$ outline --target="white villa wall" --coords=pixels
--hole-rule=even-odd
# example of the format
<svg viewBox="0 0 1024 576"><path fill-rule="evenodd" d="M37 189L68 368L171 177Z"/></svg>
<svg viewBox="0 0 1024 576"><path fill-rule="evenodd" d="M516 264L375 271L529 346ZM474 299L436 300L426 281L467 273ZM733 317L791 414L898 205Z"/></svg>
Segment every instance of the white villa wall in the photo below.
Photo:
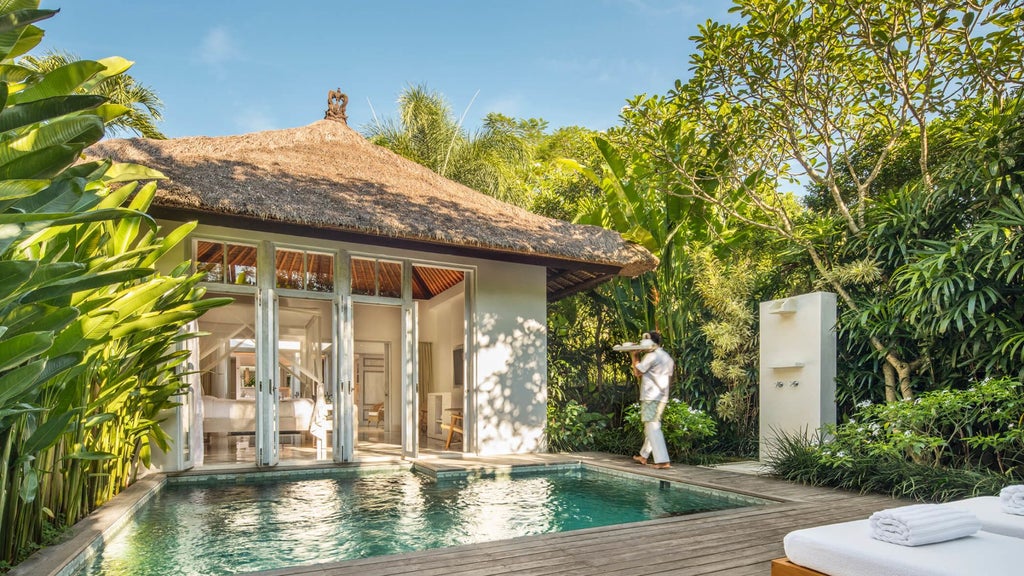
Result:
<svg viewBox="0 0 1024 576"><path fill-rule="evenodd" d="M543 449L547 394L546 335L546 271L544 267L492 262L480 263L477 284L477 315L474 338L477 356L475 379L467 378L467 382L475 382L475 396L471 413L475 411L475 432L477 452L482 455L536 452Z"/></svg>
<svg viewBox="0 0 1024 576"><path fill-rule="evenodd" d="M546 267L355 244L205 225L199 225L191 236L256 244L264 240L301 247L349 251L383 257L406 258L439 266L450 265L475 270L474 332L466 354L476 353L474 372L466 374L464 391L472 405L467 407L467 424L476 419L472 431L467 430L467 436L476 439L476 453L490 455L534 452L543 449L543 434L546 421ZM451 349L461 341L464 322L464 296L440 302L434 311L434 339L441 344L435 354L437 384L451 386ZM401 347L396 340L391 347L392 414L398 414ZM187 258L186 241L167 254L161 261L161 269L166 271ZM377 324L374 320L361 321L357 316L356 329ZM176 226L173 222L159 221L166 231ZM357 339L371 339L359 331ZM421 332L419 340L428 341ZM387 326L397 326L389 320Z"/></svg>

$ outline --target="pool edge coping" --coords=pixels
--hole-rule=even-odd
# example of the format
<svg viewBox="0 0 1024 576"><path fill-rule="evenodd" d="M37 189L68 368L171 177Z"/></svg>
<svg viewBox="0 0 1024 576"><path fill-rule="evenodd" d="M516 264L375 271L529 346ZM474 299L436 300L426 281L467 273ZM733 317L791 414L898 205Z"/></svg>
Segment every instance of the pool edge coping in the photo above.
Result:
<svg viewBox="0 0 1024 576"><path fill-rule="evenodd" d="M103 544L106 535L115 531L158 492L167 483L167 476L162 473L151 473L141 478L72 526L68 538L56 544L44 547L34 553L7 572L7 576L66 576L79 569L84 562Z"/></svg>

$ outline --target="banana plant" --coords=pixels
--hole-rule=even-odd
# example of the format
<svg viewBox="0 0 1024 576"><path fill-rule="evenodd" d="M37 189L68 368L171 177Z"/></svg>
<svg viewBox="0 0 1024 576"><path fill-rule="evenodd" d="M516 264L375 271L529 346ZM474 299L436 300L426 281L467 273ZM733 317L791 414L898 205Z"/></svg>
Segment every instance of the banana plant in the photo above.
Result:
<svg viewBox="0 0 1024 576"><path fill-rule="evenodd" d="M54 15L56 11L39 9L37 0L10 0L0 4L0 562L14 563L41 543L45 526L69 526L130 484L139 465L148 464L149 441L165 445L167 439L159 427L159 414L172 404L182 385L174 370L185 358L172 350L183 326L211 307L225 304L227 299L205 299L197 276L185 262L166 274L157 273L155 263L186 236L192 226L163 231L146 212L156 192L155 183L140 187L131 180L157 180L161 175L142 167L118 165L103 161L80 162L83 150L103 137L106 124L127 111L87 92L98 84L124 73L132 63L120 58L72 62L44 73L20 66L15 59L37 46L43 32L34 24Z"/></svg>

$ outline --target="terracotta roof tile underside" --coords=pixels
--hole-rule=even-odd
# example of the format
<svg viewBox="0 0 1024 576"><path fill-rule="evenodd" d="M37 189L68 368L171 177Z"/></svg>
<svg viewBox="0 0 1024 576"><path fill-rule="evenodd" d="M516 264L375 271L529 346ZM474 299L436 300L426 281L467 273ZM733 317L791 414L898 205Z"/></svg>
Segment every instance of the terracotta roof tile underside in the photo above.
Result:
<svg viewBox="0 0 1024 576"><path fill-rule="evenodd" d="M153 213L192 217L208 223L224 222L267 230L281 229L294 233L344 240L354 237L371 244L404 246L442 253L464 253L492 259L533 263L548 267L548 297L552 300L618 275L634 276L653 269L658 260L642 247L624 240L618 233L597 227L578 225L537 215L469 189L370 142L341 122L322 120L305 127L222 137L193 137L164 140L134 139L105 140L86 151L90 157L142 164L161 171L168 179L160 182Z"/></svg>

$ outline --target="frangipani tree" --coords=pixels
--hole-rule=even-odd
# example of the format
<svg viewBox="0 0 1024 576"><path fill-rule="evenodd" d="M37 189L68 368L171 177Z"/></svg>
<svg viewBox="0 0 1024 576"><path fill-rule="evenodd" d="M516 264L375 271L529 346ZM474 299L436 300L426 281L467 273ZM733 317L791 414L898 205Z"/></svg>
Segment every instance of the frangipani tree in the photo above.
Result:
<svg viewBox="0 0 1024 576"><path fill-rule="evenodd" d="M705 203L711 209L784 241L810 258L822 286L837 293L881 362L886 399L912 398L914 375L927 363L927 354L913 326L887 306L873 306L870 299L886 281L871 245L855 259L839 260L834 255L844 244L870 235L872 186L896 149L909 138L917 139L921 194L930 194L934 186L931 122L965 102L983 100L1000 105L1018 93L1024 73L1021 62L1024 7L1000 0L967 3L880 1L738 0L734 9L744 18L740 24L705 23L697 37L692 80L678 83L666 98L639 99L628 111L627 122L640 137L650 163L663 178L675 181L662 192ZM789 189L809 181L827 192L827 210L812 217L793 211ZM839 186L842 179L852 183L852 190Z"/></svg>

